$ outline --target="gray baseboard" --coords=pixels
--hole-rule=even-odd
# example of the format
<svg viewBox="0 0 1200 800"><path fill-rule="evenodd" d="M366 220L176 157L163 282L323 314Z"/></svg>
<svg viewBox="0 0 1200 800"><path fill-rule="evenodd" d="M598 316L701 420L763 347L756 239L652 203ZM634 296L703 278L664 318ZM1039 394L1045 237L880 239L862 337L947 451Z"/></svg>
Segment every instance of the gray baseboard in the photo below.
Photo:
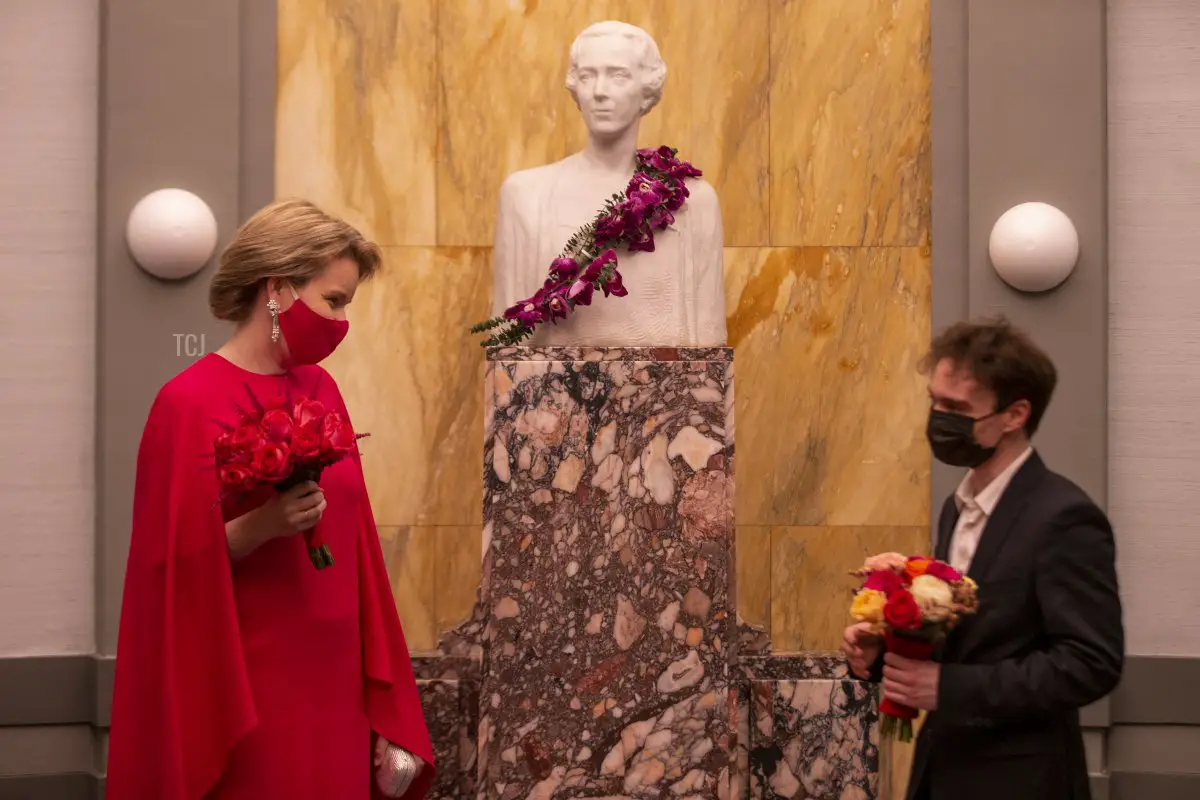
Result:
<svg viewBox="0 0 1200 800"><path fill-rule="evenodd" d="M0 800L104 800L104 778L86 773L70 773L68 774L25 776L0 776Z"/></svg>
<svg viewBox="0 0 1200 800"><path fill-rule="evenodd" d="M0 695L0 727L21 726L89 724L102 729L109 726L115 659L110 656L86 655L55 656L15 658L0 658L0 685L5 689Z"/></svg>
<svg viewBox="0 0 1200 800"><path fill-rule="evenodd" d="M67 655L42 657L0 658L0 685L6 689L0 696L0 727L39 725L88 724L101 728L109 725L115 657L98 655ZM1200 658L1132 657L1127 660L1121 684L1111 696L1081 710L1081 722L1085 727L1096 728L1114 725L1200 725L1200 694L1180 691L1180 687L1200 685Z"/></svg>
<svg viewBox="0 0 1200 800"><path fill-rule="evenodd" d="M1092 775L1092 800L1192 800L1200 796L1200 761L1192 762L1200 731L1200 699L1184 688L1200 685L1200 658L1131 657L1127 661L1123 680L1113 695L1083 710L1080 717L1086 729L1102 736L1099 752L1106 752L1102 774ZM85 725L101 731L109 726L115 658L110 656L76 655L54 657L0 658L0 727ZM60 774L31 776L0 776L0 800L103 800L103 777L73 772Z"/></svg>
<svg viewBox="0 0 1200 800"><path fill-rule="evenodd" d="M1200 775L1129 772L1113 772L1110 776L1110 789L1109 800L1196 800L1200 795ZM1099 799L1095 795L1093 800Z"/></svg>

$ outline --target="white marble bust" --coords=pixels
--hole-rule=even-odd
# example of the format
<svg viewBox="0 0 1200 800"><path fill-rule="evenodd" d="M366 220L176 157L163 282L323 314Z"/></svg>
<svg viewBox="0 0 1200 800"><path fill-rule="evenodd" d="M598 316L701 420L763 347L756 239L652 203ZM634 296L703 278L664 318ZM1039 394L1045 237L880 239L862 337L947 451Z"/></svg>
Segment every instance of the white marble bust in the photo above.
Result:
<svg viewBox="0 0 1200 800"><path fill-rule="evenodd" d="M567 83L588 129L586 149L555 163L510 174L501 187L495 239L493 307L496 314L538 290L568 239L582 226L591 221L612 195L623 192L635 170L639 121L661 100L667 70L653 39L642 28L610 20L590 26L572 43ZM703 180L689 179L690 196L670 227L657 233L655 253L617 251L628 297L601 297L557 324L541 324L526 343L535 346L724 346L726 342L721 211L715 190Z"/></svg>

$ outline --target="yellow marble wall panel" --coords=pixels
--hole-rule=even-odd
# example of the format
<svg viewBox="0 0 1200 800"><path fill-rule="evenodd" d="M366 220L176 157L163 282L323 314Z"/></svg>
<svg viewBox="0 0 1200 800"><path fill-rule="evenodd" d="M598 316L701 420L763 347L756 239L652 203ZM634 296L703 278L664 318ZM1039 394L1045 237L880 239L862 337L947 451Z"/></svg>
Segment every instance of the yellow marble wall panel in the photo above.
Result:
<svg viewBox="0 0 1200 800"><path fill-rule="evenodd" d="M343 217L383 245L435 245L436 177L438 124L436 11L440 0L278 0L278 83L276 137L276 196L302 196Z"/></svg>
<svg viewBox="0 0 1200 800"><path fill-rule="evenodd" d="M770 631L771 583L769 579L771 572L771 528L763 526L740 526L736 527L736 593L735 600L738 613L744 621L765 631Z"/></svg>
<svg viewBox="0 0 1200 800"><path fill-rule="evenodd" d="M591 22L617 18L645 27L657 40L670 70L663 103L642 123L642 145L672 144L703 170L720 195L724 211L730 344L738 350L738 583L743 616L772 630L777 649L834 646L846 604L820 605L821 559L796 572L780 559L798 549L781 531L826 531L788 526L863 526L871 551L928 525L929 457L923 439L924 387L915 365L929 339L929 264L924 245L929 238L929 0L585 0L575 3L507 0L280 0L276 154L277 196L302 195L343 216L386 246L387 269L355 298L350 338L329 361L359 428L374 434L363 443L367 478L412 650L422 650L469 614L478 582L479 556L482 350L464 330L487 313L496 192L507 173L558 159L583 146L584 129L564 84L570 40Z"/></svg>
<svg viewBox="0 0 1200 800"><path fill-rule="evenodd" d="M356 428L371 435L361 442L366 479L379 525L468 525L481 523L482 401L483 349L463 331L488 314L491 285L487 250L464 248L385 247L385 265L378 275L360 287L348 312L351 323L348 338L325 364L340 385Z"/></svg>
<svg viewBox="0 0 1200 800"><path fill-rule="evenodd" d="M770 69L769 56L770 15L769 0L713 0L702 5L691 3L676 24L689 31L681 46L674 47L678 39L672 38L673 51L664 54L677 85L685 80L691 83L689 130L663 129L660 142L687 149L682 153L704 172L704 179L714 186L721 201L725 244L729 246L764 246L769 244L769 104ZM687 42L694 42L695 52L689 54Z"/></svg>
<svg viewBox="0 0 1200 800"><path fill-rule="evenodd" d="M437 549L438 554L435 609L438 633L449 631L470 617L476 598L481 576L481 547L482 525L445 527L439 530Z"/></svg>
<svg viewBox="0 0 1200 800"><path fill-rule="evenodd" d="M928 552L930 548L930 527L926 524L912 527L895 526L779 527L771 531L771 633L774 650L782 652L839 650L845 626L850 622L848 610L858 581L848 573L858 568L866 557L882 552L893 551L908 553Z"/></svg>
<svg viewBox="0 0 1200 800"><path fill-rule="evenodd" d="M931 198L929 0L770 0L772 9L770 122L771 244L775 246L836 246L919 245L929 240Z"/></svg>
<svg viewBox="0 0 1200 800"><path fill-rule="evenodd" d="M727 248L725 261L729 342L737 351L738 482L735 514L740 525L928 525L930 456L923 433L927 409L925 381L917 366L929 343L930 279L928 250L919 248Z"/></svg>
<svg viewBox="0 0 1200 800"><path fill-rule="evenodd" d="M554 162L584 146L586 133L574 103L564 87L570 43L590 23L613 18L643 27L655 38L669 71L663 102L643 120L639 139L643 146L672 145L703 170L722 198L727 244L766 245L767 223L767 154L768 0L591 0L587 2L555 3L532 0L458 0L439 7L442 135L437 178L437 225L439 245L492 245L498 189L509 172Z"/></svg>
<svg viewBox="0 0 1200 800"><path fill-rule="evenodd" d="M392 526L380 526L380 536L393 593L404 630L407 645L412 652L424 652L434 650L437 641L436 598L437 529L428 527Z"/></svg>

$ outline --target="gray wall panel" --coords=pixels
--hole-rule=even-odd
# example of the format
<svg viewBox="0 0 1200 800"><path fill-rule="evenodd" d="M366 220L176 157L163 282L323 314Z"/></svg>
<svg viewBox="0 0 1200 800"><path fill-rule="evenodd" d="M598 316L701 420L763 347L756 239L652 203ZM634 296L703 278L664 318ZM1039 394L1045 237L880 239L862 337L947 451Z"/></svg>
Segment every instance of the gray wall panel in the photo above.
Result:
<svg viewBox="0 0 1200 800"><path fill-rule="evenodd" d="M968 316L968 222L969 218L967 128L968 96L967 67L967 5L960 0L931 0L932 144L932 279L931 320L934 333ZM931 527L934 537L942 503L952 494L961 478L961 471L941 464L934 459L931 485L933 497Z"/></svg>
<svg viewBox="0 0 1200 800"><path fill-rule="evenodd" d="M240 3L236 0L210 0L199 5L188 0L108 0L103 28L102 73L103 80L98 345L98 558L97 647L102 654L115 651L131 513L136 454L147 412L159 387L195 359L181 347L177 334L203 336L210 351L220 344L226 331L209 316L206 299L211 266L189 280L168 284L149 277L134 265L124 241L124 224L131 209L144 194L160 188L175 187L195 192L212 207L224 244L238 225L242 190L240 184Z"/></svg>
<svg viewBox="0 0 1200 800"><path fill-rule="evenodd" d="M968 70L970 101L968 118L969 304L973 317L1001 313L1028 331L1053 357L1060 374L1059 388L1035 442L1051 467L1076 481L1098 503L1104 506L1107 492L1107 353L1105 3L1101 0L968 0ZM988 241L993 224L1008 208L1026 201L1043 201L1061 208L1073 221L1080 235L1080 260L1071 278L1056 290L1042 295L1024 295L1009 288L997 276L988 258Z"/></svg>

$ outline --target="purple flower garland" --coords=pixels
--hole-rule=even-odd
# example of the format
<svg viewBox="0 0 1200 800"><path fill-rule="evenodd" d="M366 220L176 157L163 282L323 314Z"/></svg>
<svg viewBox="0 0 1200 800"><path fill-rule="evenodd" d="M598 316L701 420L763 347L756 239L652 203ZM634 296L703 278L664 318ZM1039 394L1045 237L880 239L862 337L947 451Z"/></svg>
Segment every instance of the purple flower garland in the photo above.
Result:
<svg viewBox="0 0 1200 800"><path fill-rule="evenodd" d="M670 225L690 194L684 180L702 175L700 170L676 157L677 149L664 146L657 149L644 149L637 152L637 168L624 193L613 196L595 218L571 237L559 257L552 262L547 280L533 296L520 301L505 310L502 315L471 326L471 333L492 332L481 346L513 346L529 337L539 325L564 319L580 306L590 305L597 289L607 296L623 297L628 294L618 270L617 246L625 245L630 252L654 252L655 246L654 231L662 231Z"/></svg>

